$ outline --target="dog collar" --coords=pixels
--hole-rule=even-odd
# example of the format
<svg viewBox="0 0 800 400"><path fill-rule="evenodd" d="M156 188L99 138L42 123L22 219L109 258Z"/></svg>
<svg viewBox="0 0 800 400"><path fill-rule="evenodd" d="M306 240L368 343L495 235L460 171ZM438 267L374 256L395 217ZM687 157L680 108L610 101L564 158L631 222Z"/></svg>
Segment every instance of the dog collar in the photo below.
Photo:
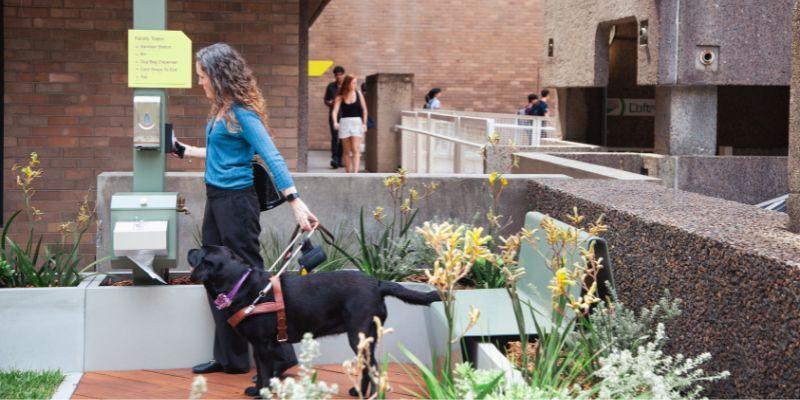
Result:
<svg viewBox="0 0 800 400"><path fill-rule="evenodd" d="M214 302L217 309L222 310L230 306L233 298L234 298L241 286L249 275L252 270L248 268L247 270L232 289L231 291L226 294L224 293L220 293Z"/></svg>

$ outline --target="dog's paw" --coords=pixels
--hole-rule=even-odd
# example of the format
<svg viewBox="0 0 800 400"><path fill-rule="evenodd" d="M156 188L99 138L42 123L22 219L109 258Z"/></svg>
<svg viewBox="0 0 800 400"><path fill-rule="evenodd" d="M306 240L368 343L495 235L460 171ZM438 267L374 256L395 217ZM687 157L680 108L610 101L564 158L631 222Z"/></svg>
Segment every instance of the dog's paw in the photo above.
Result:
<svg viewBox="0 0 800 400"><path fill-rule="evenodd" d="M356 387L351 387L348 392L350 396L355 397L359 397L359 393Z"/></svg>
<svg viewBox="0 0 800 400"><path fill-rule="evenodd" d="M244 390L244 394L247 396L256 398L260 398L260 394L258 388L257 390L256 386L250 386L252 387L248 387Z"/></svg>

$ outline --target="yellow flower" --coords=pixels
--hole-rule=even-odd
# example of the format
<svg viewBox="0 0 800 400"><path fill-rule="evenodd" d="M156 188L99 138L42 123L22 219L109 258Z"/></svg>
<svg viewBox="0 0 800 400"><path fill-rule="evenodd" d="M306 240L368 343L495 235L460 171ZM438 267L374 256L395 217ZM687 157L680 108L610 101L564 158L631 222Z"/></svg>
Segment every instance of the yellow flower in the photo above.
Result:
<svg viewBox="0 0 800 400"><path fill-rule="evenodd" d="M492 172L489 176L489 183L491 187L494 187L495 182L497 179L499 175L497 172Z"/></svg>
<svg viewBox="0 0 800 400"><path fill-rule="evenodd" d="M383 207L377 207L373 212L373 216L377 221L381 221L383 217L383 213L384 211Z"/></svg>
<svg viewBox="0 0 800 400"><path fill-rule="evenodd" d="M414 202L418 200L419 198L419 194L415 187L414 189L413 187L409 189L409 198L411 202Z"/></svg>
<svg viewBox="0 0 800 400"><path fill-rule="evenodd" d="M554 298L556 298L567 293L567 287L575 284L575 282L570 279L570 274L567 269L562 267L557 270L554 277L551 281L551 283L548 287L551 291Z"/></svg>
<svg viewBox="0 0 800 400"><path fill-rule="evenodd" d="M502 188L503 187L507 186L508 182L506 178L503 176L501 176L500 180Z"/></svg>

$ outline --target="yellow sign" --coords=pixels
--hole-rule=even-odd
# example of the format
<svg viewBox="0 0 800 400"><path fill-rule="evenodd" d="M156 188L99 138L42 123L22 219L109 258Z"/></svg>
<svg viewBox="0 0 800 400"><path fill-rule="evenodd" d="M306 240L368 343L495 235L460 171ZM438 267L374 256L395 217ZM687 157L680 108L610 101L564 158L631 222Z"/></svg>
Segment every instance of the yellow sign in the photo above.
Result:
<svg viewBox="0 0 800 400"><path fill-rule="evenodd" d="M333 61L329 60L310 60L308 67L308 75L311 77L320 77L333 65Z"/></svg>
<svg viewBox="0 0 800 400"><path fill-rule="evenodd" d="M128 30L128 86L132 88L191 88L191 70L192 66L191 41L182 31L154 30Z"/></svg>

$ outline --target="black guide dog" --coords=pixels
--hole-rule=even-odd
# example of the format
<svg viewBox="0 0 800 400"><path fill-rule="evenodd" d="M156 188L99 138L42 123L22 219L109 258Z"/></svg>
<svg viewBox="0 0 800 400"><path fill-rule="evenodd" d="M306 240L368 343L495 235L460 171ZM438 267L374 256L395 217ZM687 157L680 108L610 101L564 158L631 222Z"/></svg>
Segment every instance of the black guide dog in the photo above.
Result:
<svg viewBox="0 0 800 400"><path fill-rule="evenodd" d="M422 292L411 290L395 282L381 281L366 275L359 271L338 271L310 274L303 276L294 273L281 275L280 279L283 292L289 343L298 343L305 332L310 332L317 338L346 332L351 348L356 352L360 331L369 337L375 337L377 331L372 316L377 316L383 322L387 317L384 296L393 296L409 304L428 305L441 299L436 291ZM225 246L204 246L189 251L188 260L193 269L190 276L193 281L202 283L214 299L218 294L230 291L250 266ZM262 388L268 387L274 369L272 351L277 344L277 321L275 313L253 315L245 319L234 329L253 345L258 375L255 388L248 388L245 393L256 396ZM231 305L225 309L228 317L250 304L267 284L272 274L260 268L254 268L232 300ZM366 369L362 371L361 394L375 393L376 388ZM274 301L274 295L271 290L261 302ZM376 365L373 343L370 349L371 358L370 363ZM356 388L350 388L350 395L357 396Z"/></svg>

